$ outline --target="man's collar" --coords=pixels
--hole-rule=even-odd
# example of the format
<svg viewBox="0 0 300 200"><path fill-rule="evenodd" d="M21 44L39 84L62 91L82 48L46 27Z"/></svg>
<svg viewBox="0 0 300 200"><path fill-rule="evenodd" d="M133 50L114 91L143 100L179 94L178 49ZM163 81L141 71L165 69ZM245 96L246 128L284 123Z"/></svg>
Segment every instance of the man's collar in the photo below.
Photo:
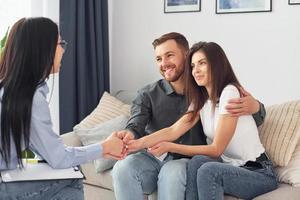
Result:
<svg viewBox="0 0 300 200"><path fill-rule="evenodd" d="M176 93L176 91L175 91L170 83L171 82L166 81L168 80L163 79L162 84L162 86L166 94L169 95L173 93Z"/></svg>

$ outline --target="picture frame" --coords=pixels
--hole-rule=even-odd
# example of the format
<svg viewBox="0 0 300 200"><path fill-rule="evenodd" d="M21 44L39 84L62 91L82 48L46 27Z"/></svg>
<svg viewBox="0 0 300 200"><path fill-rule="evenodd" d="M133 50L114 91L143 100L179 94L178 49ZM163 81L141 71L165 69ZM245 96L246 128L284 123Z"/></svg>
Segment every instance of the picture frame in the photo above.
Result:
<svg viewBox="0 0 300 200"><path fill-rule="evenodd" d="M216 14L238 13L243 13L262 12L271 12L272 10L272 0L225 0L216 0Z"/></svg>
<svg viewBox="0 0 300 200"><path fill-rule="evenodd" d="M200 12L201 10L201 0L164 0L164 13L171 13L188 12Z"/></svg>
<svg viewBox="0 0 300 200"><path fill-rule="evenodd" d="M300 0L289 0L288 3L290 5L300 5Z"/></svg>

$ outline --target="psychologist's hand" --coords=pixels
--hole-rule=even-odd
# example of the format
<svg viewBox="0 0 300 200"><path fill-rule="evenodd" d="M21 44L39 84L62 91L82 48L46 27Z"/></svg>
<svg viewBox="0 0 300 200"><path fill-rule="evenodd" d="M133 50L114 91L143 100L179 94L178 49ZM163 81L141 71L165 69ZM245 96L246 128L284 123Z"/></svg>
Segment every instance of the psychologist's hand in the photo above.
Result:
<svg viewBox="0 0 300 200"><path fill-rule="evenodd" d="M105 140L101 143L103 148L103 156L106 158L110 158L117 159L119 160L124 158L124 154L125 148L124 142L118 137L116 133L114 133L111 135Z"/></svg>
<svg viewBox="0 0 300 200"><path fill-rule="evenodd" d="M114 132L117 136L118 137L122 140L123 140L123 141L126 145L129 141L134 139L134 135L131 131L127 130L122 130L120 131Z"/></svg>
<svg viewBox="0 0 300 200"><path fill-rule="evenodd" d="M260 105L258 101L248 92L245 89L241 88L240 87L241 94L242 92L242 97L240 98L229 99L228 104L226 107L227 110L232 116L237 117L244 115L251 115L259 111L260 107Z"/></svg>

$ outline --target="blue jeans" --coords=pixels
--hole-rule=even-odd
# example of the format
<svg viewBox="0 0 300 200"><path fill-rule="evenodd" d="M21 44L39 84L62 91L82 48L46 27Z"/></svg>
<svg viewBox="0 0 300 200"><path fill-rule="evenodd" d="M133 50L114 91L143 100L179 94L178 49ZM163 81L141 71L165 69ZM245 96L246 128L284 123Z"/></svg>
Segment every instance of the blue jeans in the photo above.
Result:
<svg viewBox="0 0 300 200"><path fill-rule="evenodd" d="M0 199L11 200L42 200L40 199L49 200L84 200L83 189L83 185L82 180L74 179L70 179L68 180L57 180L37 181L19 182L3 183L5 182L0 183Z"/></svg>
<svg viewBox="0 0 300 200"><path fill-rule="evenodd" d="M186 197L187 200L222 200L224 197L224 193L233 196L244 199L252 199L257 196L268 192L277 188L278 183L274 173L271 161L267 160L260 163L261 167L249 169L242 167L238 167L223 163L222 163L221 159L213 159L206 156L199 155L194 157L187 163L187 174Z"/></svg>
<svg viewBox="0 0 300 200"><path fill-rule="evenodd" d="M146 152L138 152L138 153L129 155L123 160L118 161L115 165L112 172L114 189L115 195L117 200L143 200L143 194L150 194L157 189L158 195L158 200L183 200L185 195L186 175L186 164L188 159L171 160L162 162L150 154Z"/></svg>

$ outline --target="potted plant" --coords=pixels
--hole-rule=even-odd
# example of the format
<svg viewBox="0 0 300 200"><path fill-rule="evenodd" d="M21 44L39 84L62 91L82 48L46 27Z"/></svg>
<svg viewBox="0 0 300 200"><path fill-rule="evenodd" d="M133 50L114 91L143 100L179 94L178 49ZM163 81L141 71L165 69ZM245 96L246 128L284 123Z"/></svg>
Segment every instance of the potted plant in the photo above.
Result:
<svg viewBox="0 0 300 200"><path fill-rule="evenodd" d="M9 28L8 28L4 37L1 39L0 44L0 59L2 55L2 53L4 49L8 34L9 30Z"/></svg>

